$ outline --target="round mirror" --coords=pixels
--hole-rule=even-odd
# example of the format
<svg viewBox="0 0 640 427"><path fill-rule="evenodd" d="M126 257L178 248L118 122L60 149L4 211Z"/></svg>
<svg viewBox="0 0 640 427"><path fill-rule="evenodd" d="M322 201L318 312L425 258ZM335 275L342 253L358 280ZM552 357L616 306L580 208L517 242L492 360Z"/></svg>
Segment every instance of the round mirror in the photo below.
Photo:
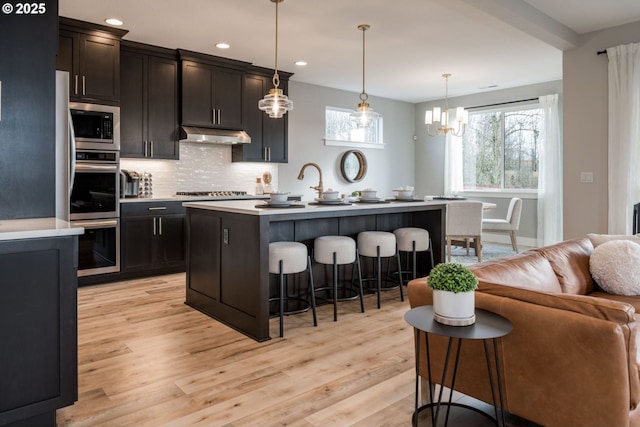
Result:
<svg viewBox="0 0 640 427"><path fill-rule="evenodd" d="M367 161L364 153L358 150L349 150L342 155L341 162L341 171L343 178L349 182L356 182L360 181L365 177L367 170Z"/></svg>

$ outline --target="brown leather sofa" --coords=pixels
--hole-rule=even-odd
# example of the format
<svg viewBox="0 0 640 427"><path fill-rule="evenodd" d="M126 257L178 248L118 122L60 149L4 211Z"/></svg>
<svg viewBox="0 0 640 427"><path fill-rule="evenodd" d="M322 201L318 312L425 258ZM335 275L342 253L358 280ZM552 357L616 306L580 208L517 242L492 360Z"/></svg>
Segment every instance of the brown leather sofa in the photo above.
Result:
<svg viewBox="0 0 640 427"><path fill-rule="evenodd" d="M599 289L589 273L589 258L594 248L589 239L583 238L532 250L506 258L475 265L471 268L479 279L479 287L476 293L476 307L503 315L513 323L513 331L498 341L506 411L542 425L563 427L576 426L610 427L617 426L640 426L640 371L640 356L638 346L640 297L618 296L608 294ZM455 390L486 402L492 402L482 342L468 340L463 343ZM432 304L432 294L423 277L407 284L411 307ZM442 360L446 351L446 338L429 335L433 372L442 372ZM427 378L427 366L420 366L420 376Z"/></svg>

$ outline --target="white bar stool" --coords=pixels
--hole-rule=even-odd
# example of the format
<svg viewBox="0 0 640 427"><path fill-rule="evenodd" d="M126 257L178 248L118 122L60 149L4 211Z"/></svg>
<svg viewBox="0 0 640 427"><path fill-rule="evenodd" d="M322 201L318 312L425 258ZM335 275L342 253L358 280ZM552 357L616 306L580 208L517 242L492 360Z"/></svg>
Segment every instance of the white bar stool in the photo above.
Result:
<svg viewBox="0 0 640 427"><path fill-rule="evenodd" d="M358 233L357 240L358 251L360 256L376 258L376 278L364 280L376 280L377 284L377 308L381 307L380 301L382 288L381 258L387 258L396 257L398 264L398 270L401 268L399 254L397 250L396 238L393 233L380 231L366 231ZM400 272L400 282L399 286L401 300L404 301L402 285L402 276ZM388 290L393 288L384 288Z"/></svg>
<svg viewBox="0 0 640 427"><path fill-rule="evenodd" d="M279 301L280 337L283 337L284 328L283 323L284 315L294 314L308 311L311 307L313 315L314 326L317 326L315 295L311 262L306 246L302 243L296 242L282 241L284 242L274 242L269 244L269 273L279 275L279 296L269 299L269 301ZM310 296L310 300L298 296L294 297L289 295L285 288L285 275L299 273L306 271L307 269L309 273L309 286L307 292ZM304 303L303 307L293 310L285 310L285 306L290 301L296 301Z"/></svg>
<svg viewBox="0 0 640 427"><path fill-rule="evenodd" d="M415 279L417 275L417 252L428 251L430 254L431 268L434 268L434 262L432 244L429 233L427 230L421 228L411 227L405 227L394 230L393 233L396 236L398 249L399 252L410 252L412 255L412 278ZM401 272L409 272L409 270L405 270Z"/></svg>
<svg viewBox="0 0 640 427"><path fill-rule="evenodd" d="M357 267L359 288L359 294L361 309L364 313L364 307L362 281L360 265L355 240L347 236L322 236L314 239L314 248L313 255L314 261L320 264L333 265L332 287L327 286L316 288L316 291L331 291L334 309L334 321L337 321L338 283L338 265L352 264L352 283L353 281L353 267ZM355 292L354 289L342 287L342 289Z"/></svg>

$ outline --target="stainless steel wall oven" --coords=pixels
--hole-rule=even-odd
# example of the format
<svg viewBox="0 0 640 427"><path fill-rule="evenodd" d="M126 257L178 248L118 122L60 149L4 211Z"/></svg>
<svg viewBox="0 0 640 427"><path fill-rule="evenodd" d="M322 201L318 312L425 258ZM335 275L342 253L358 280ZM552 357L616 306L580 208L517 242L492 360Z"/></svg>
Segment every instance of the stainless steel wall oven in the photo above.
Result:
<svg viewBox="0 0 640 427"><path fill-rule="evenodd" d="M119 211L120 180L119 171L119 152L115 151L89 150L75 150L75 163L70 201L70 218L73 224L85 228L85 234L79 237L78 256L78 276L83 276L115 272L120 271L120 234Z"/></svg>

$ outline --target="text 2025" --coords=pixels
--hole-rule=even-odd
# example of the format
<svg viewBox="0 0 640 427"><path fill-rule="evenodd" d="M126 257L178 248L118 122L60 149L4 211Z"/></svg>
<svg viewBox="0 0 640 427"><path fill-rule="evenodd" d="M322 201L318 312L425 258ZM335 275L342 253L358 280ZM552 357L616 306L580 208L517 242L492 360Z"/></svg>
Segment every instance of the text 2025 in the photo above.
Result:
<svg viewBox="0 0 640 427"><path fill-rule="evenodd" d="M24 14L22 15L33 14L46 14L46 3L15 3L15 14L17 15Z"/></svg>

